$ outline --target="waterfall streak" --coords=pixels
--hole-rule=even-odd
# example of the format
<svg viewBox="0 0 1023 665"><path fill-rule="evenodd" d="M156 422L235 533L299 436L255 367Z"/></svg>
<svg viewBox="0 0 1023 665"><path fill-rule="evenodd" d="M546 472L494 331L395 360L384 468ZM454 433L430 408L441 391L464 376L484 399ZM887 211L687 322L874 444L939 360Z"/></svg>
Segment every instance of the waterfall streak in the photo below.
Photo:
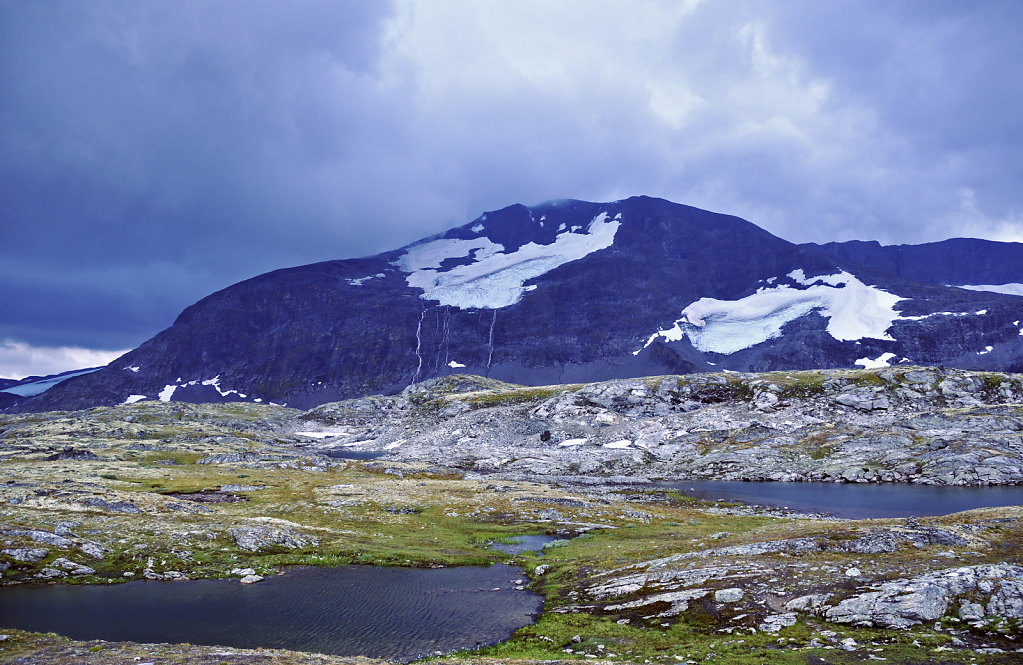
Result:
<svg viewBox="0 0 1023 665"><path fill-rule="evenodd" d="M417 340L415 352L417 357L418 363L417 368L411 383L415 384L419 377L422 369L421 342L421 336L422 324L425 317L426 309L423 309L420 319L417 325L416 334L416 340Z"/></svg>
<svg viewBox="0 0 1023 665"><path fill-rule="evenodd" d="M493 344L494 328L496 323L497 311L495 308L493 311L493 316L490 327L488 344L489 348L489 352L487 364L487 369L490 370L493 354Z"/></svg>

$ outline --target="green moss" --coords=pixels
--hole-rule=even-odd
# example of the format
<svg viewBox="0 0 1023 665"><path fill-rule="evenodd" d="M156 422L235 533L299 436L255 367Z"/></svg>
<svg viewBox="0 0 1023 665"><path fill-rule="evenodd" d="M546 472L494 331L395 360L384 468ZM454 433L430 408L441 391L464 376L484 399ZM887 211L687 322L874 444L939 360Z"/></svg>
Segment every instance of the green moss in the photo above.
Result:
<svg viewBox="0 0 1023 665"><path fill-rule="evenodd" d="M567 392L574 392L581 388L583 384L566 384L568 385L545 386L470 393L448 397L447 402L458 400L462 401L475 408L506 404L514 404L538 401Z"/></svg>
<svg viewBox="0 0 1023 665"><path fill-rule="evenodd" d="M783 398L806 398L815 397L823 394L824 389L825 375L819 372L798 372L787 374L783 377L770 377L773 381L782 388L780 395Z"/></svg>
<svg viewBox="0 0 1023 665"><path fill-rule="evenodd" d="M887 385L886 381L883 379L877 371L869 370L854 371L850 378L855 385L866 387L883 387Z"/></svg>

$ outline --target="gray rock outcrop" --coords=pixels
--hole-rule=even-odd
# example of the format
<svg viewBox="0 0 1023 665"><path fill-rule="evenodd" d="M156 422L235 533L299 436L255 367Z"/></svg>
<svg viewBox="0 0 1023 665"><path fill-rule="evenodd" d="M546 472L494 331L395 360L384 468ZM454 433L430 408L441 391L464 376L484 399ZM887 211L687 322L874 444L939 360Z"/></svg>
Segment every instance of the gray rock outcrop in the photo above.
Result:
<svg viewBox="0 0 1023 665"><path fill-rule="evenodd" d="M912 578L882 583L873 590L856 594L823 611L823 616L833 622L893 628L903 628L938 619L947 614L955 600L966 597L987 599L985 614L993 617L1016 619L1023 618L1023 567L1011 564L987 564L937 571ZM968 603L966 614L975 618L982 603Z"/></svg>
<svg viewBox="0 0 1023 665"><path fill-rule="evenodd" d="M532 388L502 384L475 391L446 393L436 381L412 386L399 396L366 398L322 406L308 413L297 428L322 431L315 440L295 439L307 451L372 451L384 454L380 462L408 460L513 478L572 476L684 479L810 481L870 483L899 482L939 485L1023 484L1023 376L894 366L883 370L828 370L768 374L699 374Z"/></svg>
<svg viewBox="0 0 1023 665"><path fill-rule="evenodd" d="M317 538L296 532L292 527L285 525L267 525L254 527L234 527L229 529L228 533L240 548L252 552L275 548L298 549L320 543Z"/></svg>

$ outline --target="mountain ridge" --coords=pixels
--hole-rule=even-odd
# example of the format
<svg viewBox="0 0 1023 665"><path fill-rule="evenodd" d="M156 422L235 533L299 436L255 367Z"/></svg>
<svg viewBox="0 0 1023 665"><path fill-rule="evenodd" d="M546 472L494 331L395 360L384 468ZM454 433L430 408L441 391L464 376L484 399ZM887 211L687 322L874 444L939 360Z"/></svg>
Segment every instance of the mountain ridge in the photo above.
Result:
<svg viewBox="0 0 1023 665"><path fill-rule="evenodd" d="M947 275L972 285L1023 281L1023 244L945 241L898 251L870 243L793 244L740 218L648 197L636 197L608 203L562 200L533 206L511 205L444 232L374 256L279 269L219 290L183 310L173 325L98 372L64 382L12 409L80 408L143 399L194 401L248 400L281 403L304 408L349 397L397 391L412 383L455 372L470 372L523 384L600 380L652 374L868 366L901 362L1018 371L1023 364L1023 302L1018 296L947 287ZM865 311L873 312L875 328L855 320ZM910 260L929 264L910 270L900 264Z"/></svg>

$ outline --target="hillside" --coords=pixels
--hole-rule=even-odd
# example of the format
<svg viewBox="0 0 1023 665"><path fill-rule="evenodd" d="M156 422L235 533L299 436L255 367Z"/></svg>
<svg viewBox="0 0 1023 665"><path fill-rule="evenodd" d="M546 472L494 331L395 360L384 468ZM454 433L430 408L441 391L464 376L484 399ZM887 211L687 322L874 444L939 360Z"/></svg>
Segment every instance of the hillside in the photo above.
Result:
<svg viewBox="0 0 1023 665"><path fill-rule="evenodd" d="M934 365L993 371L1019 371L1023 366L1023 300L1008 287L1023 282L1023 244L959 240L914 247L884 248L870 244L795 245L741 219L645 196L606 203L560 201L529 207L517 205L485 214L462 226L381 255L284 269L257 276L211 295L184 310L172 326L98 372L69 379L36 396L17 400L11 410L75 409L145 400L271 402L301 408L371 394L394 394L411 384L448 374L470 373L527 385L594 381L635 376L703 372Z"/></svg>

